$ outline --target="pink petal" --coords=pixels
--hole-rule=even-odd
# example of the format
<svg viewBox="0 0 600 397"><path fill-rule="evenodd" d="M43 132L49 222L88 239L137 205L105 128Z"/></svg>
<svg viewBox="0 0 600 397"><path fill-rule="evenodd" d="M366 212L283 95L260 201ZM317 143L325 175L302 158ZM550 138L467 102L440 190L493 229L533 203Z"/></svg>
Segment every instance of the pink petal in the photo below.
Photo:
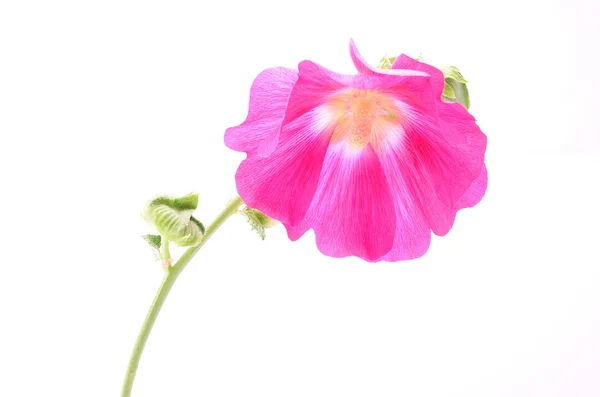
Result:
<svg viewBox="0 0 600 397"><path fill-rule="evenodd" d="M431 82L434 92L436 98L441 98L445 82L443 73L438 69L433 66L427 64L416 60L401 53L394 62L391 67L393 71L395 69L411 70L425 72L431 76Z"/></svg>
<svg viewBox="0 0 600 397"><path fill-rule="evenodd" d="M487 187L487 170L484 165L480 174L454 206L453 208L448 208L436 200L431 197L428 201L429 217L428 216L430 226L436 235L443 236L449 232L455 220L457 212L462 209L472 207L479 203L485 194Z"/></svg>
<svg viewBox="0 0 600 397"><path fill-rule="evenodd" d="M422 212L418 197L422 196L418 189L418 182L413 174L404 177L392 164L386 164L386 159L381 159L396 202L396 230L394 243L392 249L382 259L388 261L408 260L418 258L425 254L430 244L431 236L430 227ZM443 206L439 206L436 217L445 219L446 228L449 230L453 223L458 210L475 206L484 196L487 186L487 171L485 165L480 175L471 185L452 210ZM298 234L300 230L293 230Z"/></svg>
<svg viewBox="0 0 600 397"><path fill-rule="evenodd" d="M225 142L227 146L234 150L246 152L257 152L259 156L267 156L272 153L277 144L281 126L291 91L298 77L297 71L281 67L268 69L259 74L252 84L250 95L249 111L246 119L241 125L227 129L225 135Z"/></svg>
<svg viewBox="0 0 600 397"><path fill-rule="evenodd" d="M454 201L455 195L450 202L439 195L439 188L436 195L429 195L426 200L432 214L429 218L430 225L434 233L442 236L448 233L453 224L457 211L463 208L471 207L479 202L485 193L487 186L487 171L484 164L484 155L487 143L487 138L476 124L474 119L463 106L457 103L447 103L440 101L438 111L440 126L447 141L452 147L451 151L463 162L462 173L463 183L456 183L456 191L462 190L463 185L468 187L458 200ZM452 183L452 178L446 183ZM456 174L459 179L460 174Z"/></svg>
<svg viewBox="0 0 600 397"><path fill-rule="evenodd" d="M439 112L438 126L430 124L428 119L417 114L404 127L407 138L406 142L413 157L417 170L434 189L437 198L445 205L452 208L471 184L480 174L487 142L487 138L481 131L473 119L455 119L443 118L444 112ZM462 144L455 143L460 134L466 138ZM440 101L441 106L446 105Z"/></svg>
<svg viewBox="0 0 600 397"><path fill-rule="evenodd" d="M346 75L338 74L310 61L303 61L298 64L299 72L298 80L293 88L288 102L284 124L292 120L308 111L324 104L331 99L331 95L347 89L378 90L383 92L394 91L399 99L418 108L422 106L428 107L435 106L435 100L430 89L429 75L421 72L407 71L409 74Z"/></svg>
<svg viewBox="0 0 600 397"><path fill-rule="evenodd" d="M475 118L459 103L444 102L440 100L438 103L438 116L441 127L447 140L454 146L466 145L470 145L472 140L476 140L482 133L478 126L475 123ZM480 151L475 151L474 154L479 157L481 157Z"/></svg>
<svg viewBox="0 0 600 397"><path fill-rule="evenodd" d="M288 236L288 237L291 241L295 241L299 239L301 237L311 228L305 218L304 220L299 223L295 226L293 226L284 223Z"/></svg>
<svg viewBox="0 0 600 397"><path fill-rule="evenodd" d="M369 146L360 151L349 149L346 143L336 145L331 145L326 156L318 188L306 217L306 223L314 229L318 248L325 254L334 257L357 256L370 261L375 261L389 251L392 247L396 225L394 210L394 201L381 164L374 150ZM292 237L297 237L298 230L288 231Z"/></svg>
<svg viewBox="0 0 600 397"><path fill-rule="evenodd" d="M353 40L350 40L350 54L353 62L358 72L365 75L377 75L377 69L369 65L359 52Z"/></svg>
<svg viewBox="0 0 600 397"><path fill-rule="evenodd" d="M324 68L310 61L301 61L298 66L299 71L298 80L292 90L286 111L284 123L290 122L301 115L326 103L329 98L332 94L345 88L350 84L352 80L349 76L339 75Z"/></svg>
<svg viewBox="0 0 600 397"><path fill-rule="evenodd" d="M436 94L438 111L438 121L441 133L439 142L445 147L444 140L451 148L444 153L454 153L454 160L447 159L453 164L457 164L456 159L462 160L463 166L455 167L455 175L445 182L453 187L453 192L442 192L430 183L429 188L422 186L423 191L431 190L436 194L424 194L423 203L430 227L438 235L445 235L452 227L457 211L463 208L471 207L479 202L485 193L487 185L487 171L482 163L487 143L487 139L476 124L473 116L459 103L447 103L440 100L444 85L444 78L443 73L433 66L420 62L405 55L400 55L395 61L391 68L411 69L423 71L431 75L431 84ZM457 201L458 194L467 186L466 190ZM461 179L462 183L452 185L453 182ZM444 181L443 172L439 179ZM474 181L470 178L477 175Z"/></svg>
<svg viewBox="0 0 600 397"><path fill-rule="evenodd" d="M401 147L396 147L397 151L391 150L383 152L380 156L381 161L394 198L395 206L396 227L394 243L392 248L382 259L389 261L408 260L420 257L426 253L430 244L431 236L431 230L426 217L423 213L422 198L419 188L419 177L415 170L411 167L410 160L402 151Z"/></svg>
<svg viewBox="0 0 600 397"><path fill-rule="evenodd" d="M353 40L350 40L350 54L353 62L357 70L360 74L373 76L382 75L409 76L428 76L429 74L424 70L418 70L411 68L382 69L374 67L367 63L363 56L359 52Z"/></svg>
<svg viewBox="0 0 600 397"><path fill-rule="evenodd" d="M480 176L476 179L465 193L457 203L454 208L455 212L461 209L473 207L481 201L487 189L488 179L488 173L485 163L481 170Z"/></svg>
<svg viewBox="0 0 600 397"><path fill-rule="evenodd" d="M437 124L431 116L407 108L409 115L402 125L403 139L394 144L381 147L379 154L386 172L397 169L405 186L398 185L399 192L406 188L404 195L410 197L410 205L405 205L408 209L417 207L431 229L435 234L444 235L451 229L457 211L461 208L460 199L471 201L476 199L466 192L482 174L483 160L487 140L472 118L444 118L445 112L441 112ZM474 194L476 196L485 193L479 188ZM411 219L419 219L418 214L414 214Z"/></svg>
<svg viewBox="0 0 600 397"><path fill-rule="evenodd" d="M267 215L284 223L294 225L302 221L314 195L332 131L329 121L323 118L318 111L314 110L302 115L282 128L280 138L275 150L269 157L260 157L256 155L249 155L247 159L242 162L236 174L237 189L242 199L248 206L259 210Z"/></svg>

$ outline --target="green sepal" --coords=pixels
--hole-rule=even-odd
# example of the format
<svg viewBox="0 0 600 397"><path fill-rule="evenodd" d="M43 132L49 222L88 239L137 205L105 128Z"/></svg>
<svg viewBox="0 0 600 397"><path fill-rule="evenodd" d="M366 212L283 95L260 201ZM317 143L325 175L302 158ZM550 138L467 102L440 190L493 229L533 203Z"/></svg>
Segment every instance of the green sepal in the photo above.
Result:
<svg viewBox="0 0 600 397"><path fill-rule="evenodd" d="M466 84L462 84L458 85L455 83L456 86L453 88L456 96L456 101L462 104L467 110L470 109L470 100L468 88Z"/></svg>
<svg viewBox="0 0 600 397"><path fill-rule="evenodd" d="M202 237L204 233L204 226L192 216L193 211L197 208L198 200L198 194L189 194L180 198L172 198L164 196L159 197L151 201L142 215L149 223L153 224L159 233L168 240L180 246L197 246L202 241Z"/></svg>
<svg viewBox="0 0 600 397"><path fill-rule="evenodd" d="M445 83L442 95L447 98L450 99L455 99L455 94L453 89L451 85L446 80Z"/></svg>
<svg viewBox="0 0 600 397"><path fill-rule="evenodd" d="M149 206L166 205L174 209L181 210L196 210L198 203L198 194L192 193L187 195L179 198L173 198L165 196L161 196L156 198L150 202Z"/></svg>
<svg viewBox="0 0 600 397"><path fill-rule="evenodd" d="M254 230L263 241L266 237L265 228L258 214L262 215L260 212L246 206L241 212L246 216L248 221L251 226L252 230Z"/></svg>
<svg viewBox="0 0 600 397"><path fill-rule="evenodd" d="M199 228L200 231L204 236L205 232L205 228L203 224L198 220L192 216L191 215L190 221L195 223Z"/></svg>
<svg viewBox="0 0 600 397"><path fill-rule="evenodd" d="M446 79L451 79L464 84L468 83L468 82L463 76L458 68L454 66L448 66L441 69Z"/></svg>
<svg viewBox="0 0 600 397"><path fill-rule="evenodd" d="M147 234L142 236L142 237L150 246L152 248L157 251L160 255L161 241L162 239L160 235Z"/></svg>
<svg viewBox="0 0 600 397"><path fill-rule="evenodd" d="M467 81L457 67L453 66L449 66L441 68L445 78L445 84L442 98L447 101L452 102L460 102L466 109L470 109L470 99L467 85Z"/></svg>
<svg viewBox="0 0 600 397"><path fill-rule="evenodd" d="M180 198L174 198L173 203L174 208L181 210L196 210L198 203L198 194L189 194Z"/></svg>

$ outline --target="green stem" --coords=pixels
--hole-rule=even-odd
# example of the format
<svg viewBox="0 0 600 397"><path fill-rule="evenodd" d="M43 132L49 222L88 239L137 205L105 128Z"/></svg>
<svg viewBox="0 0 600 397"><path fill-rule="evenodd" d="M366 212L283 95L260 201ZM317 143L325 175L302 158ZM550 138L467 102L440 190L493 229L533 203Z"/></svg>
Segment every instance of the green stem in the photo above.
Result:
<svg viewBox="0 0 600 397"><path fill-rule="evenodd" d="M243 203L239 196L229 202L227 206L207 228L200 245L189 248L173 266L168 269L147 314L137 338L131 355L121 393L121 397L130 397L136 373L142 353L152 328L164 302L172 287L179 275L193 257L213 234L229 217L235 213Z"/></svg>
<svg viewBox="0 0 600 397"><path fill-rule="evenodd" d="M169 240L163 236L162 236L161 240L161 245L160 249L161 249L160 255L163 263L163 266L167 272L170 266L171 260L171 256L169 246Z"/></svg>

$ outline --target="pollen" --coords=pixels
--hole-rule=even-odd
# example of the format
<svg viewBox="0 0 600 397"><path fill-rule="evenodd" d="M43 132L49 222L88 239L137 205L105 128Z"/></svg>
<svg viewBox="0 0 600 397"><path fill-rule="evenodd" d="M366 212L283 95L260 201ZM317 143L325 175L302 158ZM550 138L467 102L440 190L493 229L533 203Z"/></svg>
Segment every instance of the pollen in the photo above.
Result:
<svg viewBox="0 0 600 397"><path fill-rule="evenodd" d="M396 118L392 110L392 103L385 95L373 90L362 90L354 89L337 95L330 103L337 122L332 139L332 142L346 141L353 149L362 149L369 145L377 135L376 130L385 122L392 121Z"/></svg>

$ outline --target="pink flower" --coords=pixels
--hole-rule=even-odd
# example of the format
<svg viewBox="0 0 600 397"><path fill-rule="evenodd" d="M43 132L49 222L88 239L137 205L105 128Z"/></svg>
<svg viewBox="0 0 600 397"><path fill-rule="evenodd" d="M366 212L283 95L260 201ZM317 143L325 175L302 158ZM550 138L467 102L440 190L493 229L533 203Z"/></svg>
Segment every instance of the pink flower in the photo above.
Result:
<svg viewBox="0 0 600 397"><path fill-rule="evenodd" d="M240 196L246 204L284 223L290 239L297 240L310 228L314 229L317 245L322 253L335 257L356 256L369 261L396 261L420 257L428 250L432 232L443 236L451 229L457 210L473 206L481 200L487 187L487 172L483 162L487 139L463 105L441 101L445 78L438 69L404 55L397 58L390 70L375 69L367 64L351 40L350 53L359 75L340 75L310 61L300 62L298 71L285 68L270 68L258 75L251 88L248 118L241 124L226 131L225 144L232 149L248 153L235 175Z"/></svg>

